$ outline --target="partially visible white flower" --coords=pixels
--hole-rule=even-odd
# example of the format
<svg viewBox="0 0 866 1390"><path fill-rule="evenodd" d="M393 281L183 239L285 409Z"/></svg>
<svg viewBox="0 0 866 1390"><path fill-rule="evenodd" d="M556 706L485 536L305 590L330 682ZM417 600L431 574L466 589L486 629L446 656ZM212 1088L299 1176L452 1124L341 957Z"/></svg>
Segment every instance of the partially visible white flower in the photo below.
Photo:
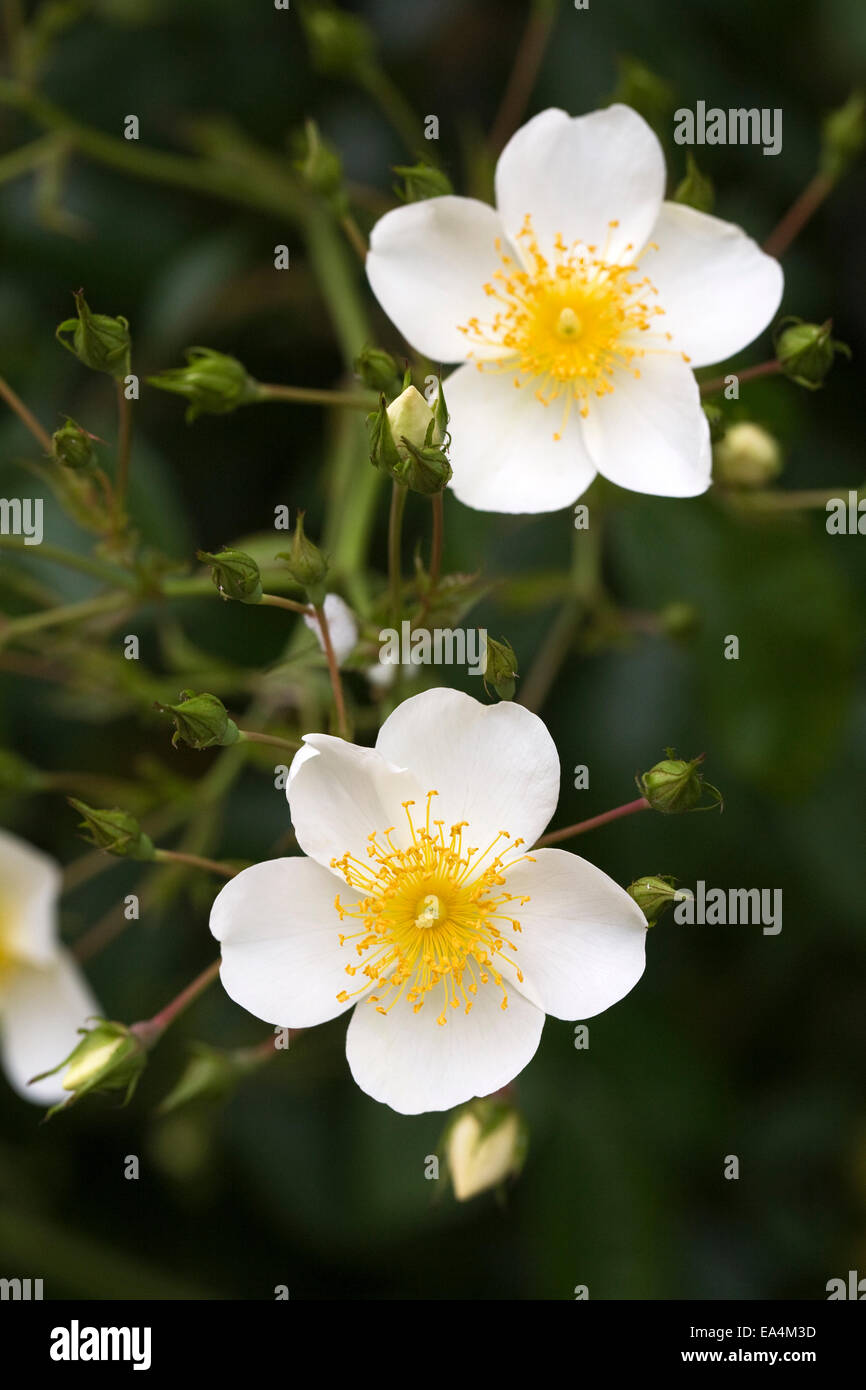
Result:
<svg viewBox="0 0 866 1390"><path fill-rule="evenodd" d="M547 109L520 128L503 150L496 168L496 208L468 197L440 196L391 210L373 228L366 265L369 282L383 308L413 347L436 362L464 362L446 381L454 492L469 507L497 512L542 512L574 503L599 473L626 489L681 498L705 492L711 477L710 441L693 369L726 359L752 341L771 320L782 298L782 268L735 225L664 199L666 171L661 144L647 123L630 107L616 105L573 119L563 110Z"/></svg>
<svg viewBox="0 0 866 1390"><path fill-rule="evenodd" d="M0 829L0 1041L3 1067L12 1087L26 1099L45 1106L69 1098L58 1075L28 1086L31 1077L55 1067L71 1052L79 1040L77 1029L100 1010L71 954L59 944L57 907L61 882L60 868L53 860L20 839Z"/></svg>
<svg viewBox="0 0 866 1390"><path fill-rule="evenodd" d="M399 671L401 681L410 682L418 680L420 676L420 667L412 662L394 663L388 663L380 660L364 669L373 694L384 694L394 686Z"/></svg>
<svg viewBox="0 0 866 1390"><path fill-rule="evenodd" d="M341 597L330 592L325 598L323 607L337 663L341 665L353 651L358 639L358 626L353 612ZM309 629L315 633L320 646L324 652L324 642L318 616L305 615L303 620Z"/></svg>
<svg viewBox="0 0 866 1390"><path fill-rule="evenodd" d="M324 1022L356 1006L347 1033L347 1057L359 1087L403 1114L445 1109L499 1090L527 1065L538 1045L546 1013L569 1020L592 1017L628 994L645 969L646 920L632 898L608 876L577 855L548 847L529 854L557 805L560 779L559 756L541 719L510 701L488 707L461 692L434 688L402 702L381 727L375 748L358 747L326 734L310 734L292 764L287 790L296 837L305 856L272 860L244 870L222 889L212 907L210 928L222 947L222 984L236 1002L270 1024L301 1028Z"/></svg>

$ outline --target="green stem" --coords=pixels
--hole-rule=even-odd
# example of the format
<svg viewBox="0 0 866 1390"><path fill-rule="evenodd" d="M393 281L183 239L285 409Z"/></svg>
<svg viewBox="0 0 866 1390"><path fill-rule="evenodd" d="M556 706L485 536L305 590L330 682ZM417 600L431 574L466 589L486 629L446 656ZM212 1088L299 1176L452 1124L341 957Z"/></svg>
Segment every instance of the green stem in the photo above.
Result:
<svg viewBox="0 0 866 1390"><path fill-rule="evenodd" d="M270 735L254 731L240 730L241 740L276 747L294 753L302 747L300 741L288 740L275 735Z"/></svg>
<svg viewBox="0 0 866 1390"><path fill-rule="evenodd" d="M259 383L256 399L260 401L283 401L304 403L334 407L343 407L371 411L375 406L375 398L371 395L354 392Z"/></svg>
<svg viewBox="0 0 866 1390"><path fill-rule="evenodd" d="M412 106L389 76L377 65L369 65L360 74L360 85L379 107L383 114L402 141L410 154L417 155L426 145L423 128Z"/></svg>
<svg viewBox="0 0 866 1390"><path fill-rule="evenodd" d="M543 706L570 651L579 625L585 615L597 602L600 594L601 542L600 508L597 504L592 507L592 522L588 530L575 531L571 578L571 589L544 640L522 688L520 703L536 712Z"/></svg>
<svg viewBox="0 0 866 1390"><path fill-rule="evenodd" d="M218 958L198 976L166 1006L151 1018L132 1025L130 1031L138 1037L145 1047L150 1048L159 1040L165 1031L218 977L221 962Z"/></svg>
<svg viewBox="0 0 866 1390"><path fill-rule="evenodd" d="M130 605L131 597L127 591L95 597L35 614L29 614L13 619L0 629L0 648L10 641L49 628L117 612Z"/></svg>
<svg viewBox="0 0 866 1390"><path fill-rule="evenodd" d="M4 379L0 377L0 395L19 418L34 438L38 441L45 453L50 455L52 451L52 442L50 437L13 389Z"/></svg>
<svg viewBox="0 0 866 1390"><path fill-rule="evenodd" d="M126 496L128 491L131 451L132 419L131 405L125 394L125 389L122 381L117 381L116 385L118 409L118 450L117 471L115 477L115 499L116 517L119 525L124 513Z"/></svg>
<svg viewBox="0 0 866 1390"><path fill-rule="evenodd" d="M389 520L388 543L388 562L390 607L393 624L396 628L399 622L402 604L402 525L408 488L394 480L392 484L392 494Z"/></svg>
<svg viewBox="0 0 866 1390"><path fill-rule="evenodd" d="M315 610L309 605L285 597L264 593L259 601L262 605L282 608L304 616L312 616Z"/></svg>
<svg viewBox="0 0 866 1390"><path fill-rule="evenodd" d="M36 547L25 545L22 538L10 536L0 535L0 548L16 550L26 553L35 552L37 559L49 561L91 576L113 585L122 585L127 588L133 589L137 587L137 579L122 571L89 556L83 556L45 542Z"/></svg>
<svg viewBox="0 0 866 1390"><path fill-rule="evenodd" d="M240 870L215 860L182 851L162 849L155 849L154 858L157 863L180 863L212 872L224 878L234 878Z"/></svg>

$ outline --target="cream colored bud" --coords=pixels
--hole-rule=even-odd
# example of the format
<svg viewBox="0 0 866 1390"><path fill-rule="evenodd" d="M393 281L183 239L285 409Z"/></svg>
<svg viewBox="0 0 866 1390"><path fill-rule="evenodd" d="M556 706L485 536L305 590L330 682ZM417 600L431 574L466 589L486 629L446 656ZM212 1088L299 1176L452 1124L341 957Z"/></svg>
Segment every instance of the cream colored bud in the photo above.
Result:
<svg viewBox="0 0 866 1390"><path fill-rule="evenodd" d="M732 425L715 447L714 456L717 479L722 484L735 487L755 487L764 486L776 478L782 469L782 456L780 447L776 439L759 425L749 422L740 422Z"/></svg>
<svg viewBox="0 0 866 1390"><path fill-rule="evenodd" d="M455 1197L460 1201L465 1201L502 1182L520 1166L524 1144L520 1118L516 1111L506 1110L496 1126L484 1133L482 1123L471 1109L460 1115L450 1130L447 1143L447 1156Z"/></svg>
<svg viewBox="0 0 866 1390"><path fill-rule="evenodd" d="M441 433L435 423L434 413L422 394L411 384L387 407L387 414L397 452L403 460L408 457L408 450L402 441L406 437L418 450L429 444L437 448L442 442ZM433 432L428 441L428 432L433 422Z"/></svg>

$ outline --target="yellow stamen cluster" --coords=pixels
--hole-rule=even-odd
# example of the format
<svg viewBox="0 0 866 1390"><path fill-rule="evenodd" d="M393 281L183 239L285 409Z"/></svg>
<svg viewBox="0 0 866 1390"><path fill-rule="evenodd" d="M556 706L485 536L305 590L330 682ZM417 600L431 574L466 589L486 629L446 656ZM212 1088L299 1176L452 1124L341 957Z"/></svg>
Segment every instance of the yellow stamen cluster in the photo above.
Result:
<svg viewBox="0 0 866 1390"><path fill-rule="evenodd" d="M503 964L512 968L518 981L524 979L514 960L517 947L511 935L522 930L510 907L530 900L504 891L507 871L530 856L518 854L523 841L502 830L485 850L465 845L468 822L453 824L446 838L443 820L431 820L431 805L438 791L427 792L425 824L417 825L412 815L413 800L403 803L412 843L401 849L394 842L395 827L368 836L367 865L349 852L331 864L363 898L350 906L342 903L338 894L334 903L341 920L356 919L362 929L339 937L341 946L350 944L358 960L345 966L347 975L363 977L357 989L338 993L340 1003L364 994L385 1015L404 996L417 1014L434 990L442 1005L436 1023L446 1025L449 1007L470 1012L479 986L491 982L502 991L501 1009L507 1009L508 998L502 975ZM503 841L512 841L508 849L500 848Z"/></svg>
<svg viewBox="0 0 866 1390"><path fill-rule="evenodd" d="M577 242L569 248L557 233L552 261L541 252L528 214L518 238L521 262L503 252L499 238L495 243L501 264L483 290L497 304L490 323L474 317L459 329L476 346L468 353L480 369L513 372L515 388L533 384L535 397L545 405L563 399L563 421L554 438L560 439L573 404L584 418L588 415L590 398L605 396L614 390L614 372L624 369L639 377L641 369L634 363L651 351L670 351L671 333L653 333L653 323L665 311L652 301L659 294L647 276L638 277L638 264L620 265L607 260L609 242L618 222L610 222L607 241L603 250ZM484 348L495 349L498 355L485 359Z"/></svg>

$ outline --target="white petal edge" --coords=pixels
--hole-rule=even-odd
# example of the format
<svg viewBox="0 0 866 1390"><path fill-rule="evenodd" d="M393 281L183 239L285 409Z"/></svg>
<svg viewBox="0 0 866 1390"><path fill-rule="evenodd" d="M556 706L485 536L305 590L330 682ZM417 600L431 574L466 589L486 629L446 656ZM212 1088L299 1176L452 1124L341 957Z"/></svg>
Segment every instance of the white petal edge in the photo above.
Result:
<svg viewBox="0 0 866 1390"><path fill-rule="evenodd" d="M0 944L15 960L42 966L55 959L60 949L57 939L57 907L62 879L60 867L54 860L19 837L0 829Z"/></svg>
<svg viewBox="0 0 866 1390"><path fill-rule="evenodd" d="M81 1040L77 1030L85 1026L88 1019L103 1014L76 962L66 950L62 950L48 966L22 966L15 970L4 989L0 1022L3 1068L13 1088L26 1100L45 1106L70 1098L61 1083L65 1068L31 1086L27 1084L32 1077L62 1063Z"/></svg>
<svg viewBox="0 0 866 1390"><path fill-rule="evenodd" d="M352 962L351 947L339 945L341 923L333 902L338 889L333 875L312 860L298 857L266 861L241 872L220 891L211 907L210 930L221 944L221 981L228 995L244 1009L266 1022L283 1027L309 1027L332 1019L352 1006L337 1001L337 993L355 988L344 967ZM339 896L346 905L358 900L358 895L346 887Z"/></svg>
<svg viewBox="0 0 866 1390"><path fill-rule="evenodd" d="M768 325L778 309L784 289L784 274L778 261L764 253L738 226L683 205L665 203L650 238L660 248L648 250L640 265L659 292L657 304L666 312L659 325L673 334L674 346L688 354L693 368L723 361L752 342Z"/></svg>
<svg viewBox="0 0 866 1390"><path fill-rule="evenodd" d="M463 365L445 382L445 395L450 415L449 428L452 439L449 457L454 472L450 487L463 504L478 510L505 513L538 513L558 510L575 502L591 483L597 472L583 441L577 411L573 408L563 430L564 402L544 406L534 395L535 383L527 380L517 389L512 371L481 370L474 364ZM562 439L553 438L560 431Z"/></svg>
<svg viewBox="0 0 866 1390"><path fill-rule="evenodd" d="M567 245L577 241L596 247L598 256L612 263L628 263L641 253L656 222L663 198L666 174L662 145L648 124L630 106L618 104L575 118L554 107L538 114L515 133L500 155L496 172L496 202L507 234L514 244L528 212L542 253L552 256L555 236L560 233Z"/></svg>
<svg viewBox="0 0 866 1390"><path fill-rule="evenodd" d="M438 790L431 819L444 819L446 835L451 824L466 820L468 843L483 850L502 829L526 841L527 848L542 833L556 807L559 795L560 765L556 747L543 721L524 707L507 700L488 706L461 692L437 687L402 701L381 727L376 746L381 755L393 763L409 765L422 791Z"/></svg>
<svg viewBox="0 0 866 1390"><path fill-rule="evenodd" d="M647 357L633 359L641 374L638 380L627 370L619 370L612 379L614 391L591 401L587 418L582 421L583 436L599 472L614 484L633 491L669 497L691 497L704 493L711 483L711 457L708 422L701 406L698 386L690 367L675 354L648 353Z"/></svg>
<svg viewBox="0 0 866 1390"><path fill-rule="evenodd" d="M506 890L516 895L529 895L530 902L515 909L522 931L516 938L516 960L526 979L527 991L548 1015L567 1020L591 1018L619 1001L633 988L644 972L647 928L643 914L629 894L600 869L575 854L551 848L534 851L534 863L519 864L507 877Z"/></svg>
<svg viewBox="0 0 866 1390"><path fill-rule="evenodd" d="M331 869L331 860L342 858L348 850L367 863L367 841L370 834L395 827L395 842L403 846L411 841L403 801L419 799L420 790L413 776L402 767L392 765L375 749L360 747L330 735L310 734L293 761L286 790L298 844L305 853L343 880L342 875Z"/></svg>
<svg viewBox="0 0 866 1390"><path fill-rule="evenodd" d="M441 1007L431 994L417 1014L403 998L384 1016L369 1002L361 1002L355 1009L347 1033L347 1057L354 1080L368 1095L404 1115L447 1110L475 1097L492 1094L513 1079L529 1063L538 1047L545 1015L518 993L509 992L508 1009L501 1009L502 993L490 983L479 987L470 1015L460 1009L449 1010L448 1022L442 1027L435 1022Z"/></svg>
<svg viewBox="0 0 866 1390"><path fill-rule="evenodd" d="M445 195L389 211L372 229L366 267L370 287L388 316L414 349L442 363L465 361L473 344L458 329L474 316L489 322L491 301L483 290L500 263L495 243L503 234L498 214L491 206L473 199Z"/></svg>

